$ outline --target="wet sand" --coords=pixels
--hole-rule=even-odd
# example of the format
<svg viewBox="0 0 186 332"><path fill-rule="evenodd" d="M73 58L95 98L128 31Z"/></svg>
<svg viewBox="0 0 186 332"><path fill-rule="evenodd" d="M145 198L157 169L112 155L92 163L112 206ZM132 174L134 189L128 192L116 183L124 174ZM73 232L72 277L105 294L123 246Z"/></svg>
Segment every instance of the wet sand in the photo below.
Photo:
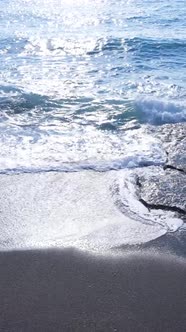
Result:
<svg viewBox="0 0 186 332"><path fill-rule="evenodd" d="M115 177L110 178L110 174L96 174L89 172L77 174L57 174L59 173L9 176L5 175L0 177L1 196L0 211L1 230L0 235L0 332L107 332L111 331L132 332L186 332L186 257L185 246L186 240L185 231L163 235L154 241L153 239L165 233L165 229L159 225L147 225L125 217L119 210L113 199L109 189ZM10 250L14 248L27 248L31 245L35 248L41 244L46 247L52 247L60 238L61 243L72 234L76 240L73 245L77 247L77 234L90 246L90 239L97 250L101 251L103 241L107 240L105 245L107 253L114 247L121 251L119 256L97 256L73 249L34 250ZM101 232L100 237L96 238L94 228L96 222L98 227L103 219L107 232ZM131 244L136 237L141 245L133 246L128 244L131 238ZM147 244L139 241L149 238ZM95 236L86 238L89 233ZM74 231L74 219L77 225ZM116 223L111 234L112 225Z"/></svg>
<svg viewBox="0 0 186 332"><path fill-rule="evenodd" d="M25 331L23 332L82 331L129 331L166 332L186 331L186 264L184 259L162 254L123 253L122 257L97 257L69 249L67 250L45 250L0 252L0 331L15 332Z"/></svg>

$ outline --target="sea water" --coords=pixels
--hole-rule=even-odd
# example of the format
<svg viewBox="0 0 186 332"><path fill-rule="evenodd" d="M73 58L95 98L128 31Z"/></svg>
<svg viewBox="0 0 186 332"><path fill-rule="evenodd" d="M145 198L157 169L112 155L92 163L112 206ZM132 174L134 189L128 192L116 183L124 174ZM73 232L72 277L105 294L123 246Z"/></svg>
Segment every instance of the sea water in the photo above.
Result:
<svg viewBox="0 0 186 332"><path fill-rule="evenodd" d="M160 142L146 130L147 125L157 126L162 124L182 122L186 120L186 66L185 62L186 50L186 11L185 0L158 1L146 0L94 0L31 0L2 0L0 8L0 167L0 173L14 173L55 171L68 172L89 170L107 172L111 170L129 169L142 166L164 165L167 156Z"/></svg>

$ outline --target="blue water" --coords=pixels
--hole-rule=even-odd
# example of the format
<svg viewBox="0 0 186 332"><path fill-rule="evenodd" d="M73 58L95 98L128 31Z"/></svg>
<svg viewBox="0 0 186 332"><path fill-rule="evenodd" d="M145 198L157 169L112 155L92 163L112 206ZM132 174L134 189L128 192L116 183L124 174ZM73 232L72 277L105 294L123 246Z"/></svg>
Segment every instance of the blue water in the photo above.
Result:
<svg viewBox="0 0 186 332"><path fill-rule="evenodd" d="M0 171L13 170L74 170L85 168L104 170L131 167L140 165L163 164L166 157L160 143L146 132L147 125L155 126L164 124L186 121L186 37L186 11L185 0L167 0L163 1L141 0L94 0L66 0L62 1L52 0L2 0L0 10L0 148L1 152Z"/></svg>

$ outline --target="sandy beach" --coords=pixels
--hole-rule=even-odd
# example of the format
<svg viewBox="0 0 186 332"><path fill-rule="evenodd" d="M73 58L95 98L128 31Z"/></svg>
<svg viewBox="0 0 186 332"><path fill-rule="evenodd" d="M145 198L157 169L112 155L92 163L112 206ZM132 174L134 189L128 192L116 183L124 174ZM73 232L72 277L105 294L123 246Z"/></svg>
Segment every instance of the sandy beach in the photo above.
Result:
<svg viewBox="0 0 186 332"><path fill-rule="evenodd" d="M71 249L66 250L18 251L0 253L0 331L13 332L27 332L36 331L40 332L65 331L136 331L180 332L186 330L186 284L185 280L186 272L186 265L184 259L166 255L134 253L125 253L120 257L96 257Z"/></svg>
<svg viewBox="0 0 186 332"><path fill-rule="evenodd" d="M125 216L118 208L114 202L112 193L110 189L117 173L106 174L87 172L80 173L60 173L9 175L1 175L0 180L1 193L0 202L0 217L1 223L0 246L0 331L5 332L90 332L117 332L181 332L186 330L186 282L185 239L184 232L167 233L165 227L156 223L148 225ZM140 240L145 241L140 245L134 242Z"/></svg>

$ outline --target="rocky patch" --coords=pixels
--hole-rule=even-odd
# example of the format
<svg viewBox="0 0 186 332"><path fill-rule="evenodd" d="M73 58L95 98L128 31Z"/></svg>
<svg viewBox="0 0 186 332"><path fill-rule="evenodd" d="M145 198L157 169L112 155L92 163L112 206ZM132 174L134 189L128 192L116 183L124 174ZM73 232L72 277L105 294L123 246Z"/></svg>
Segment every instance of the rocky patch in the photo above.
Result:
<svg viewBox="0 0 186 332"><path fill-rule="evenodd" d="M164 172L157 167L153 167L153 172L148 172L148 171L141 173L139 171L137 178L137 184L139 191L139 199L144 205L150 209L158 209L174 211L186 219L186 123L182 123L180 124L168 124L161 126L151 128L154 134L161 142L167 154L167 160L163 168Z"/></svg>

